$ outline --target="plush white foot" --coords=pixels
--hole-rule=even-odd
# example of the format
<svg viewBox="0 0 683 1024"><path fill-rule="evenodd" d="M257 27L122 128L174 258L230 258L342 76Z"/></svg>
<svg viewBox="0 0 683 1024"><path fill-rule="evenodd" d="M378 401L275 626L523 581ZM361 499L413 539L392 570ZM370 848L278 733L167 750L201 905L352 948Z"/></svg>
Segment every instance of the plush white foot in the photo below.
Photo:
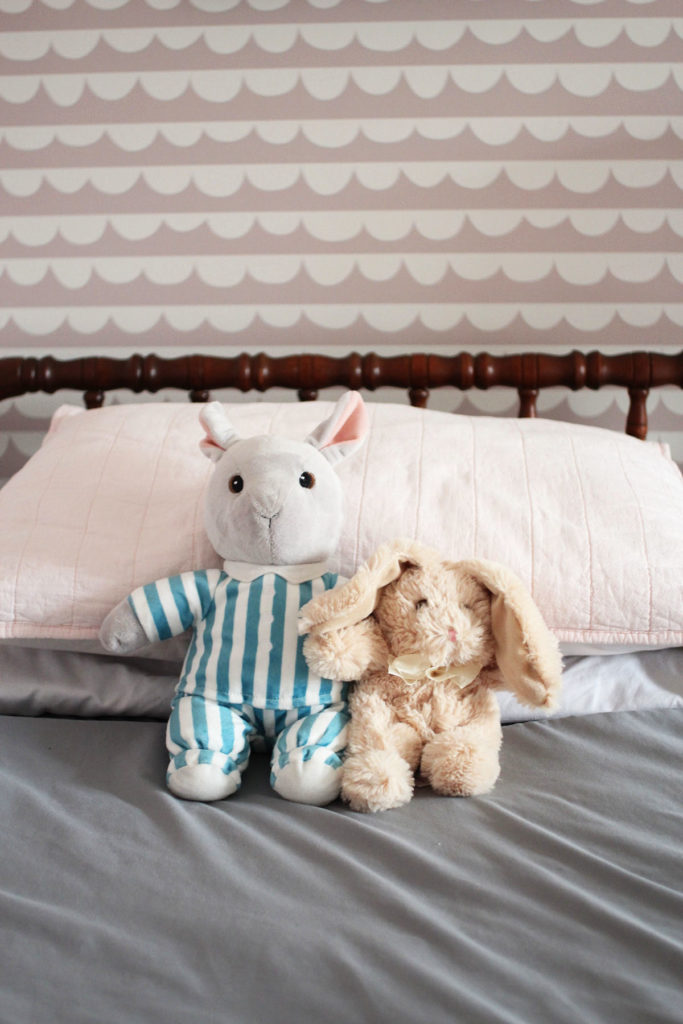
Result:
<svg viewBox="0 0 683 1024"><path fill-rule="evenodd" d="M199 763L195 765L186 765L170 773L167 778L168 789L176 796L188 800L210 802L224 799L230 796L239 788L241 780L240 772L236 769L226 775L217 765Z"/></svg>
<svg viewBox="0 0 683 1024"><path fill-rule="evenodd" d="M307 761L292 759L284 767L279 767L271 774L271 783L273 788L279 795L288 800L319 806L324 806L332 802L339 796L341 780L340 768L326 764L323 760L314 758Z"/></svg>

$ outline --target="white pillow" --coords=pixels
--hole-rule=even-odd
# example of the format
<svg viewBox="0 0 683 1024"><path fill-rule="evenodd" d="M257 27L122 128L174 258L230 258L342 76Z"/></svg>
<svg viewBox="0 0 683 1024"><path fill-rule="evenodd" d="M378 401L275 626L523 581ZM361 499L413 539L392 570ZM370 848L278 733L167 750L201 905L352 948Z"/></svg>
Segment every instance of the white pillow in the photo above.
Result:
<svg viewBox="0 0 683 1024"><path fill-rule="evenodd" d="M339 571L348 577L383 541L412 536L439 549L448 558L482 557L507 562L525 581L566 652L660 648L683 644L683 479L665 447L601 429L542 420L475 418L390 404L371 403L371 433L361 453L338 468L346 494L346 521L339 551ZM96 646L99 625L109 609L136 586L176 572L220 564L203 531L202 501L211 466L199 451L198 407L188 403L141 403L88 411L65 407L58 411L43 446L0 492L0 639L81 647L88 640ZM236 403L228 412L241 434L279 433L301 438L332 409L331 403Z"/></svg>

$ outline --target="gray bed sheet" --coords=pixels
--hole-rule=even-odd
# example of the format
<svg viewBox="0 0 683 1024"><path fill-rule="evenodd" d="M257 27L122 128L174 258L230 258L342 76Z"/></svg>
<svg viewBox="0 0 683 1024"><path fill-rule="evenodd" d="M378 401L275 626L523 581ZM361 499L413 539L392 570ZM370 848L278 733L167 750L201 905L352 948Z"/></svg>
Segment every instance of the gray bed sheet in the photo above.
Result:
<svg viewBox="0 0 683 1024"><path fill-rule="evenodd" d="M558 1024L565 1022L680 1022L683 1015L681 710L621 712L505 726L501 779L490 796L466 800L440 798L423 788L405 808L375 816L357 815L338 803L323 809L286 803L269 789L265 756L254 756L240 794L216 806L180 802L165 792L163 725L157 722L0 717L0 1020L9 1024L281 1022L288 1024L359 1022Z"/></svg>

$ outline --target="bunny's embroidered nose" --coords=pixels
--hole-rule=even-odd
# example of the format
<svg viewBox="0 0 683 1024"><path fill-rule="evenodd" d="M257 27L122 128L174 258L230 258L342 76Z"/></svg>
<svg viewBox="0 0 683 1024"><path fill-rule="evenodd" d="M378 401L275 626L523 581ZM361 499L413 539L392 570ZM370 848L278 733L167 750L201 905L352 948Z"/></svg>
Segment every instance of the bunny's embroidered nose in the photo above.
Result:
<svg viewBox="0 0 683 1024"><path fill-rule="evenodd" d="M457 640L457 632L452 626L448 631L448 638L450 642L455 643Z"/></svg>
<svg viewBox="0 0 683 1024"><path fill-rule="evenodd" d="M266 478L254 477L250 482L249 493L253 509L259 517L269 520L273 519L281 512L286 499L286 491L282 485L276 484Z"/></svg>

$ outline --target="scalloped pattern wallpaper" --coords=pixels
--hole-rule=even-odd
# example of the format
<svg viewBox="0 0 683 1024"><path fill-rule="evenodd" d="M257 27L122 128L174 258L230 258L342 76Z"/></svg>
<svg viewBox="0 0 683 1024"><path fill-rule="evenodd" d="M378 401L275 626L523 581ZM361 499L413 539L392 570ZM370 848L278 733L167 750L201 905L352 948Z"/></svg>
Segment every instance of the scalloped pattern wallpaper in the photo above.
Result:
<svg viewBox="0 0 683 1024"><path fill-rule="evenodd" d="M118 351L426 349L679 349L683 337L683 11L678 0L256 0L0 0L0 351ZM678 394L652 397L670 429Z"/></svg>

